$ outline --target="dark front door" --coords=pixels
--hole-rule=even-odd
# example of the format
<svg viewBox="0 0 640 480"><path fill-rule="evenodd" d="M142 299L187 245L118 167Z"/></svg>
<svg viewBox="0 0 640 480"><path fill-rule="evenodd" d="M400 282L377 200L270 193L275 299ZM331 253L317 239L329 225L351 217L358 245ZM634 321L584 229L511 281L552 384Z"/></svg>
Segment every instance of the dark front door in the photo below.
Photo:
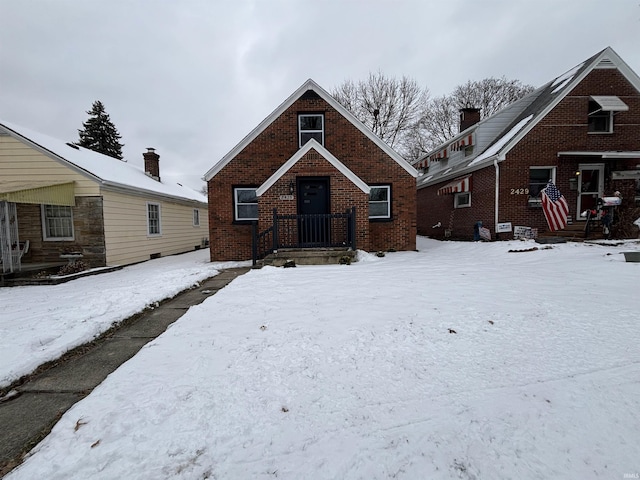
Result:
<svg viewBox="0 0 640 480"><path fill-rule="evenodd" d="M330 222L328 216L330 212L329 185L329 179L326 177L318 177L314 178L299 178L297 182L298 215L300 215L298 223L299 241L302 247L306 247L321 246L328 243L330 239L330 233L329 228Z"/></svg>

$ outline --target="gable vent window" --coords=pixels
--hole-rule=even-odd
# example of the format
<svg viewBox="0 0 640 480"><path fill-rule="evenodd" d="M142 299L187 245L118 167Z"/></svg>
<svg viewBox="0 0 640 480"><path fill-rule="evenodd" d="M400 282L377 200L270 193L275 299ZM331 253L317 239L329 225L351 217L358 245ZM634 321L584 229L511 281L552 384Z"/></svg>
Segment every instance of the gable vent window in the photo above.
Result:
<svg viewBox="0 0 640 480"><path fill-rule="evenodd" d="M300 114L298 117L299 139L299 147L301 147L308 142L312 138L322 145L324 145L324 114Z"/></svg>
<svg viewBox="0 0 640 480"><path fill-rule="evenodd" d="M613 133L614 113L628 110L628 106L617 96L592 96L589 102L588 109L588 133Z"/></svg>

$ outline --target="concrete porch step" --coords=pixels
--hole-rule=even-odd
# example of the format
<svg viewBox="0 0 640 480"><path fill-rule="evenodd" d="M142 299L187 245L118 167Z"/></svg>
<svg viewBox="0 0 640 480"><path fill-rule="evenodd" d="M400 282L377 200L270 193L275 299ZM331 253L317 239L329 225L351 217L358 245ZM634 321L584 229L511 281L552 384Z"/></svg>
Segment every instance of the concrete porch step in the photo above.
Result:
<svg viewBox="0 0 640 480"><path fill-rule="evenodd" d="M274 253L270 254L262 260L258 261L256 266L259 268L266 265L277 266L282 266L291 259L297 265L324 265L331 264L350 263L356 260L356 252L347 248L323 248L315 249L311 248L309 249L281 249Z"/></svg>

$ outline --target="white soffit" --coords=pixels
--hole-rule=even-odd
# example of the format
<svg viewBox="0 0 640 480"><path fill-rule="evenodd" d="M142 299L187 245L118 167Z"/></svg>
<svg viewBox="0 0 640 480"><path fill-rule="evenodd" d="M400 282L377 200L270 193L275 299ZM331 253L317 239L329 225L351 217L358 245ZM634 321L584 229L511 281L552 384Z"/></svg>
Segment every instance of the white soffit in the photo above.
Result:
<svg viewBox="0 0 640 480"><path fill-rule="evenodd" d="M628 111L629 107L617 96L591 96L592 100L599 104L602 111Z"/></svg>
<svg viewBox="0 0 640 480"><path fill-rule="evenodd" d="M324 147L314 139L311 139L256 190L256 196L260 197L280 178L307 153L312 149L318 153L331 164L355 185L365 193L369 195L370 187L353 172L341 162Z"/></svg>

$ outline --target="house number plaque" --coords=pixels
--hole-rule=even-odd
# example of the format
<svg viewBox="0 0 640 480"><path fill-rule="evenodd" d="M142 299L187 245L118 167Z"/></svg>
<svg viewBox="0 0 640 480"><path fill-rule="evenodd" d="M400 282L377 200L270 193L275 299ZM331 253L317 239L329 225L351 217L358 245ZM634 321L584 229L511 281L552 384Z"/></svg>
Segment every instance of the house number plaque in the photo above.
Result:
<svg viewBox="0 0 640 480"><path fill-rule="evenodd" d="M279 198L281 200L292 200L294 199L294 195L280 195Z"/></svg>

